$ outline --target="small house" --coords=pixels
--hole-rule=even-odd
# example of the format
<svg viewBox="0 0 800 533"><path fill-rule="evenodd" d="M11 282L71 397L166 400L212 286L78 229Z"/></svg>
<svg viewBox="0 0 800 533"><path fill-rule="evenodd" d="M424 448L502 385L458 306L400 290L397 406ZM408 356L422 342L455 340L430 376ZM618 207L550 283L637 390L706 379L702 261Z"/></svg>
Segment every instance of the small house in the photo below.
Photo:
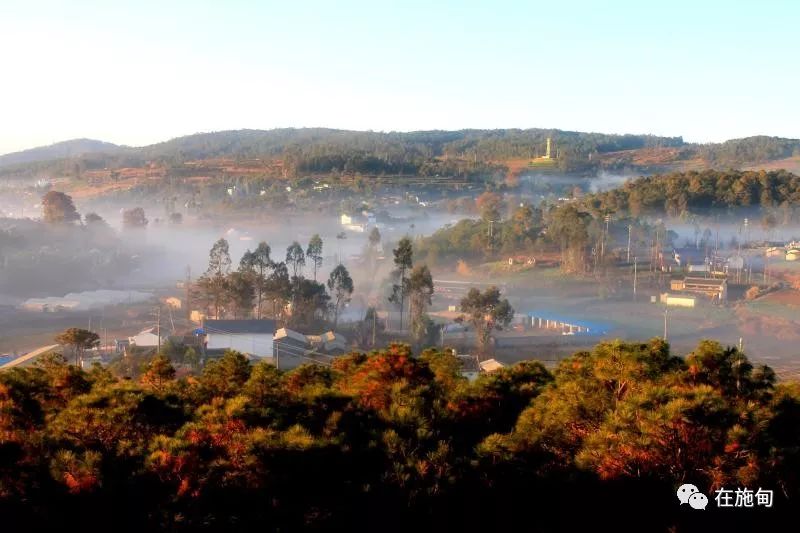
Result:
<svg viewBox="0 0 800 533"><path fill-rule="evenodd" d="M116 353L124 353L130 345L130 339L114 339L114 349Z"/></svg>
<svg viewBox="0 0 800 533"><path fill-rule="evenodd" d="M140 347L157 347L160 343L159 335L156 333L157 329L155 326L142 331L136 335L128 338L129 345Z"/></svg>
<svg viewBox="0 0 800 533"><path fill-rule="evenodd" d="M274 362L279 368L284 369L293 368L307 362L311 362L306 357L311 350L311 345L306 335L300 333L287 328L280 328L275 333L273 340L273 356Z"/></svg>
<svg viewBox="0 0 800 533"><path fill-rule="evenodd" d="M329 331L324 333L320 336L322 341L322 350L330 354L341 354L347 351L347 342L345 337L337 332Z"/></svg>
<svg viewBox="0 0 800 533"><path fill-rule="evenodd" d="M692 295L679 294L663 293L660 297L660 302L668 306L684 307L689 308L694 308L696 304L696 297Z"/></svg>
<svg viewBox="0 0 800 533"><path fill-rule="evenodd" d="M491 358L493 359L488 359L479 363L480 368L482 372L491 373L499 370L505 367L505 365L495 359Z"/></svg>
<svg viewBox="0 0 800 533"><path fill-rule="evenodd" d="M232 350L258 357L273 357L273 343L275 332L275 320L260 320L253 319L249 320L204 320L202 330L206 337L206 350Z"/></svg>
<svg viewBox="0 0 800 533"><path fill-rule="evenodd" d="M670 285L670 290L702 295L712 300L724 303L727 299L727 279L712 278L686 277L679 280L671 280Z"/></svg>
<svg viewBox="0 0 800 533"><path fill-rule="evenodd" d="M307 335L306 337L313 350L324 352L328 354L342 354L346 352L347 348L346 340L344 336L333 331L329 331L319 335Z"/></svg>

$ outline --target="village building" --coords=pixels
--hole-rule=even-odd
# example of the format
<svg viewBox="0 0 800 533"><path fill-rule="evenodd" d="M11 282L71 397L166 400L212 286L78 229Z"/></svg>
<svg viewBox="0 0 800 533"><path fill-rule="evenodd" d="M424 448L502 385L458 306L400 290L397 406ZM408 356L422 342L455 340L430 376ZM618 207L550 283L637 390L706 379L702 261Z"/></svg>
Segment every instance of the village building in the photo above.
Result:
<svg viewBox="0 0 800 533"><path fill-rule="evenodd" d="M724 303L727 299L727 280L723 278L684 277L686 278L670 280L670 290L673 291L695 294L704 296L713 301Z"/></svg>
<svg viewBox="0 0 800 533"><path fill-rule="evenodd" d="M205 336L205 344L206 352L223 352L227 350L234 350L242 353L261 358L273 356L273 343L275 331L275 320L259 320L252 319L248 320L204 320L201 331Z"/></svg>
<svg viewBox="0 0 800 533"><path fill-rule="evenodd" d="M311 335L307 336L308 340L313 348L318 351L322 351L328 354L334 354L339 355L345 353L347 350L347 345L346 338L342 335L331 330L320 335Z"/></svg>
<svg viewBox="0 0 800 533"><path fill-rule="evenodd" d="M142 331L135 336L129 337L128 341L129 345L139 347L158 347L160 344L159 337L156 327L152 327Z"/></svg>
<svg viewBox="0 0 800 533"><path fill-rule="evenodd" d="M480 368L482 372L488 373L492 373L501 369L505 367L505 365L497 360L492 358L493 359L488 359L479 363Z"/></svg>
<svg viewBox="0 0 800 533"><path fill-rule="evenodd" d="M281 369L287 369L294 368L304 363L311 362L310 353L312 349L307 336L288 328L280 328L275 333L273 340L273 361L276 366Z"/></svg>
<svg viewBox="0 0 800 533"><path fill-rule="evenodd" d="M694 308L696 305L696 297L693 295L669 293L662 293L660 296L660 302L668 306L682 307L689 308Z"/></svg>

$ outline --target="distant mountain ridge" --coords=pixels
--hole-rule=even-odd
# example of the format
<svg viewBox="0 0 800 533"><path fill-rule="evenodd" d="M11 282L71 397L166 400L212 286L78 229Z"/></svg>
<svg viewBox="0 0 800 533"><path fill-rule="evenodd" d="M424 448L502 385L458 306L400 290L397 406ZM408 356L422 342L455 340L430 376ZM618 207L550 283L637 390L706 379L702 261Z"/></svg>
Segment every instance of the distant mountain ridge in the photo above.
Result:
<svg viewBox="0 0 800 533"><path fill-rule="evenodd" d="M42 146L11 153L0 155L0 167L52 160L70 158L92 153L116 153L124 148L115 144L93 139L82 138L59 142L46 146Z"/></svg>
<svg viewBox="0 0 800 533"><path fill-rule="evenodd" d="M490 175L498 169L523 171L531 160L543 159L547 139L552 139L553 155L550 167L556 171L592 173L601 170L657 172L704 168L737 168L790 158L800 158L800 140L765 136L758 136L712 144L687 143L680 137L582 132L535 128L519 129L395 132L352 131L322 128L287 128L267 130L234 130L193 134L142 147L126 147L90 139L78 139L0 156L0 174L8 176L59 173L74 163L85 169L107 169L143 167L153 163L169 168L184 167L187 161L222 159L278 161L284 176L335 173L371 175L464 176Z"/></svg>

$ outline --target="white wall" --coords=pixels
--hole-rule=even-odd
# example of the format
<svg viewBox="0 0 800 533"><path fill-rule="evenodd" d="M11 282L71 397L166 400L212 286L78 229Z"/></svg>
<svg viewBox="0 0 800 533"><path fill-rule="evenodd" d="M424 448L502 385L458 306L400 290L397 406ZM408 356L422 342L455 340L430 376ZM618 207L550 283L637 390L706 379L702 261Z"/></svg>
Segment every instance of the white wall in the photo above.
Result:
<svg viewBox="0 0 800 533"><path fill-rule="evenodd" d="M154 347L158 346L158 335L151 333L143 333L129 338L130 343L140 347Z"/></svg>
<svg viewBox="0 0 800 533"><path fill-rule="evenodd" d="M695 298L690 298L682 297L668 296L666 299L666 303L667 305L691 308L695 307Z"/></svg>
<svg viewBox="0 0 800 533"><path fill-rule="evenodd" d="M207 333L207 349L230 349L262 357L273 357L273 334L230 334L210 333Z"/></svg>

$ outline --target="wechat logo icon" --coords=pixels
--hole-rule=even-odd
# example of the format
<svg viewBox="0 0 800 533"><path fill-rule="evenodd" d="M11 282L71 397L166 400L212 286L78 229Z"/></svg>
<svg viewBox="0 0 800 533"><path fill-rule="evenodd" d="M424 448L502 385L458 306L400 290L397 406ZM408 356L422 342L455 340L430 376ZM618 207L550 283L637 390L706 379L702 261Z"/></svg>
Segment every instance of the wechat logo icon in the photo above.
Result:
<svg viewBox="0 0 800 533"><path fill-rule="evenodd" d="M704 510L708 504L708 499L694 484L684 484L678 488L677 493L676 493L681 505L688 503L691 508L698 510Z"/></svg>

